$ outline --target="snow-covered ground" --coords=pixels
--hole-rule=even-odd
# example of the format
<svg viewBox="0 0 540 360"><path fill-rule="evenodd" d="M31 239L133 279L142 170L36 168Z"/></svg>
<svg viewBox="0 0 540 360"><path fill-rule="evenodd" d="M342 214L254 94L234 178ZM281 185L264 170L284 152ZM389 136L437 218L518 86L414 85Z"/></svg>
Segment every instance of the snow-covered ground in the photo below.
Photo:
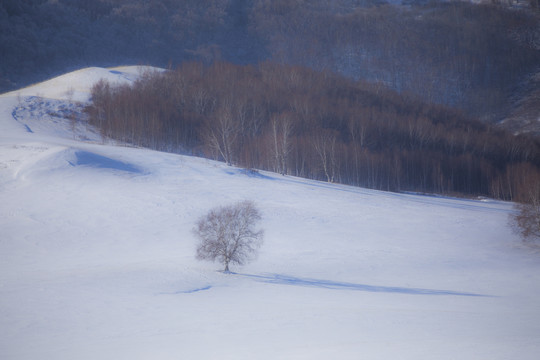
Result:
<svg viewBox="0 0 540 360"><path fill-rule="evenodd" d="M540 359L540 253L523 245L506 223L513 204L489 200L477 201L379 192L262 172L254 174L213 161L122 146L107 142L81 121L63 117L78 108L68 101L87 102L89 87L102 76L114 81L133 81L139 70L129 67L112 69L84 69L23 90L0 95L0 359L362 359ZM257 260L246 266L233 268L234 274L220 273L221 265L195 261L195 238L191 231L197 218L214 206L246 199L253 200L262 211L265 241Z"/></svg>

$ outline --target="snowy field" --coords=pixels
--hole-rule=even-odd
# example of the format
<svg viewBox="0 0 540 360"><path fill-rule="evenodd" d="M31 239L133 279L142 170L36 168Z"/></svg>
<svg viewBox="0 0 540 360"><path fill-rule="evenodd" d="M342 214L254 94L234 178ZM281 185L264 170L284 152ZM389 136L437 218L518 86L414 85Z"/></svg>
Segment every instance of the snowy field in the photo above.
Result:
<svg viewBox="0 0 540 360"><path fill-rule="evenodd" d="M104 140L83 122L69 120L67 114L80 108L75 102L87 101L91 84L103 77L120 82L132 81L138 74L136 67L110 69L88 68L0 97L0 360L147 359L505 359L540 360L540 252L523 245L506 223L513 204L489 200L479 201L388 193L306 180L263 172L253 174L213 161L122 146ZM256 261L242 267L232 267L233 274L220 273L221 265L194 260L196 241L191 231L197 218L212 207L246 199L253 200L262 211L265 242Z"/></svg>

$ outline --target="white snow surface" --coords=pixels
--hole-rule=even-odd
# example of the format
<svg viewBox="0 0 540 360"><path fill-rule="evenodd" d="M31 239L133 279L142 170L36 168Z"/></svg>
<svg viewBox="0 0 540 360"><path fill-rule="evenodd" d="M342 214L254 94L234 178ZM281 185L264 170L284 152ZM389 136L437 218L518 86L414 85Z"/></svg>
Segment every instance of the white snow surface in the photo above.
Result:
<svg viewBox="0 0 540 360"><path fill-rule="evenodd" d="M522 244L506 223L513 204L491 200L479 201L381 192L308 180L266 172L252 173L214 161L124 146L106 141L80 118L74 122L54 114L88 98L89 89L100 77L119 82L133 81L140 71L135 66L112 69L88 68L0 97L0 359L223 359L540 359L540 253ZM262 212L265 241L257 259L248 265L231 268L232 274L221 273L221 265L195 260L196 240L192 232L195 221L212 207L246 199L253 200Z"/></svg>

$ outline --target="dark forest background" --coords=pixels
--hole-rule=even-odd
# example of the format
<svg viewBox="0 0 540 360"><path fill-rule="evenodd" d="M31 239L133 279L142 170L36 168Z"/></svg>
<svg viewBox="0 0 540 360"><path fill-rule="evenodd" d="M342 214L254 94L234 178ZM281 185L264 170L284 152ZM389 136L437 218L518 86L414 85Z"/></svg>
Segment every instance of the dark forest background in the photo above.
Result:
<svg viewBox="0 0 540 360"><path fill-rule="evenodd" d="M538 182L540 117L540 15L537 1L481 4L414 0L391 4L378 0L0 0L0 93L86 66L153 65L171 70L164 73L147 73L131 87L100 83L93 89L93 105L88 109L91 121L108 136L156 149L209 156L242 166L387 190L403 190L491 196L516 200L527 184Z"/></svg>
<svg viewBox="0 0 540 360"><path fill-rule="evenodd" d="M486 122L500 123L514 131L538 132L537 121L540 93L540 22L537 0L531 0L518 7L493 4L478 5L465 2L410 1L402 5L392 5L379 0L82 0L1 0L0 5L0 92L10 90L72 70L87 66L115 66L121 64L144 64L173 68L186 61L197 60L208 64L218 59L237 64L253 64L268 60L284 64L305 66L317 70L328 70L356 80L360 79L381 83L399 92L409 92L426 102L455 107Z"/></svg>

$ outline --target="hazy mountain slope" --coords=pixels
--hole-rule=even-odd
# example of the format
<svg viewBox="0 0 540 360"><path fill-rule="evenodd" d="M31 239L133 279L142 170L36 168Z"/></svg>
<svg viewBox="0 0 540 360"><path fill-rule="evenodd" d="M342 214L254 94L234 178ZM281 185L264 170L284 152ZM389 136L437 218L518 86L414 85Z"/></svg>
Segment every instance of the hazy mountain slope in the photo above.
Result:
<svg viewBox="0 0 540 360"><path fill-rule="evenodd" d="M524 86L538 70L540 59L540 21L537 10L521 6L517 7L459 2L433 2L411 1L404 5L375 0L314 0L280 1L203 0L197 1L137 0L86 0L30 1L5 0L0 5L0 92L14 89L74 69L90 66L113 66L117 64L149 64L162 67L176 66L188 60L201 60L208 63L223 60L239 64L253 64L265 60L332 71L354 78L378 82L395 90L414 94L427 102L453 106L485 121L494 123L509 117L516 105L534 94ZM531 126L518 120L518 131L530 131ZM527 112L525 122L536 124L538 119Z"/></svg>
<svg viewBox="0 0 540 360"><path fill-rule="evenodd" d="M411 359L426 358L449 359L536 359L540 351L540 314L537 303L540 292L540 259L537 252L522 246L505 223L512 204L492 201L471 201L379 192L305 180L263 172L255 174L207 160L76 139L68 133L69 119L52 119L27 113L16 121L11 114L35 90L27 89L0 97L0 293L0 357L8 359L146 359L211 358L234 359L359 359ZM265 242L258 260L228 276L217 271L219 264L201 263L194 259L195 244L191 229L196 219L211 207L243 199L253 199L264 213ZM93 76L124 76L126 69L112 71L92 69L71 75L74 99ZM41 84L39 90L44 99L65 98L55 84Z"/></svg>

